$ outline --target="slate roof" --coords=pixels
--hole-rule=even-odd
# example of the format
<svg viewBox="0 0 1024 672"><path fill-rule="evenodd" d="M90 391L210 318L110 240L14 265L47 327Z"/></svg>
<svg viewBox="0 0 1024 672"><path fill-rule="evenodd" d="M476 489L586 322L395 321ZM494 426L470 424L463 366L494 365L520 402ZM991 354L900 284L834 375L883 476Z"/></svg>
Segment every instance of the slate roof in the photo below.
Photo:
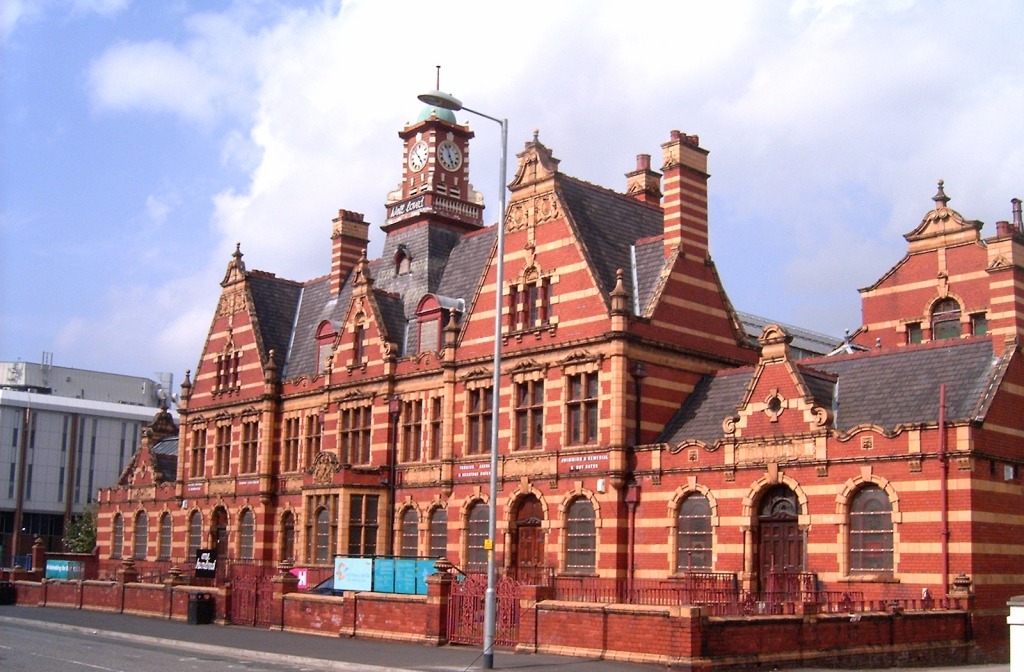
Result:
<svg viewBox="0 0 1024 672"><path fill-rule="evenodd" d="M860 424L876 424L889 431L899 424L936 423L938 419L940 385L946 385L946 417L950 422L977 419L998 367L999 358L993 351L990 339L973 339L939 347L934 344L924 347L900 349L894 352L876 352L815 360L807 365L838 377L837 429L847 431Z"/></svg>
<svg viewBox="0 0 1024 672"><path fill-rule="evenodd" d="M258 272L251 272L249 278L256 316L265 354L272 350L275 352L275 363L281 371L286 361L296 312L303 288L302 284L292 281L281 279L269 274Z"/></svg>
<svg viewBox="0 0 1024 672"><path fill-rule="evenodd" d="M304 375L314 376L318 369L317 348L314 336L320 323L327 320L337 324L341 319L340 313L347 308L351 298L352 288L346 284L337 298L330 297L330 277L324 276L308 282L304 285L297 313L288 321L288 327L294 330L287 354L287 364L279 369L283 379L292 379Z"/></svg>
<svg viewBox="0 0 1024 672"><path fill-rule="evenodd" d="M388 231L381 258L367 262L386 339L398 343L403 352L416 351L415 329L408 329L420 300L428 293L466 302L467 310L471 309L498 234L495 226L468 233L440 224ZM618 193L559 173L556 188L564 204L567 218L579 234L579 241L606 299L616 283L616 270L624 269L624 288L633 295L635 272L640 313L644 313L652 298L665 263L662 239L663 212ZM353 294L347 279L339 296L330 297L330 279L327 275L302 284L275 278L269 274L254 272L249 274L261 333L266 350L274 349L281 376L286 379L317 375L319 363L314 333L324 319L340 326ZM409 256L411 272L397 275L394 260L400 250Z"/></svg>
<svg viewBox="0 0 1024 672"><path fill-rule="evenodd" d="M790 344L796 359L816 355L827 355L843 344L844 339L828 335L743 312L737 312L742 326L751 342L757 347L757 341L767 325L774 324L783 327L793 340Z"/></svg>
<svg viewBox="0 0 1024 672"><path fill-rule="evenodd" d="M159 473L159 479L163 482L173 482L177 476L177 467L179 447L179 440L178 436L173 436L161 440L152 445L150 449L150 453L155 467Z"/></svg>
<svg viewBox="0 0 1024 672"><path fill-rule="evenodd" d="M639 298L639 309L638 314L644 315L651 306L659 278L666 262L664 248L663 236L659 235L653 238L643 240L637 243L635 252L637 281Z"/></svg>
<svg viewBox="0 0 1024 672"><path fill-rule="evenodd" d="M561 174L558 186L570 220L576 227L582 245L594 266L594 272L606 297L616 285L616 269L624 269L624 288L633 295L631 248L638 240L662 235L664 223L661 210L649 207L627 196ZM648 277L642 277L639 282L641 287L649 287L652 280ZM663 258L658 271L665 263Z"/></svg>
<svg viewBox="0 0 1024 672"><path fill-rule="evenodd" d="M980 419L990 392L1001 370L990 340L983 338L903 348L893 351L876 351L833 357L809 358L800 361L798 367L816 403L835 412L834 428L845 433L860 425L880 426L884 431L892 431L898 426L938 422L940 385L946 385L946 418L952 422ZM752 366L721 371L702 379L657 440L675 445L688 440L699 440L710 444L723 437L722 422L726 417L735 413L753 376Z"/></svg>

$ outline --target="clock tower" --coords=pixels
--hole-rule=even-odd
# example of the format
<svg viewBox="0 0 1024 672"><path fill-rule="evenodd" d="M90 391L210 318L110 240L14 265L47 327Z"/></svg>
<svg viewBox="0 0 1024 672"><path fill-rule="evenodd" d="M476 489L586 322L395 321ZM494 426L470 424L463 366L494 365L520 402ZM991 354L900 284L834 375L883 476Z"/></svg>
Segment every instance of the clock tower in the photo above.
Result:
<svg viewBox="0 0 1024 672"><path fill-rule="evenodd" d="M417 121L405 127L398 135L404 141L402 181L396 190L389 193L386 202L387 216L382 228L388 233L424 222L445 224L464 233L482 228L483 197L473 189L469 181L469 141L475 134L466 126L458 124L453 112L428 105L420 114Z"/></svg>

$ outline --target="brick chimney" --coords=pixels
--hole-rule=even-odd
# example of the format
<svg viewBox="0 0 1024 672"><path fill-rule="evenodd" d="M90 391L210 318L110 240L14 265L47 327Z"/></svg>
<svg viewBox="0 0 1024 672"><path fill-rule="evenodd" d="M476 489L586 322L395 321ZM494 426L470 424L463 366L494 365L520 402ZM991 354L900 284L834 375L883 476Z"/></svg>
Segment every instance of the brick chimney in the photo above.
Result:
<svg viewBox="0 0 1024 672"><path fill-rule="evenodd" d="M664 241L666 257L680 244L686 253L702 259L708 257L708 246L707 151L699 147L699 136L682 134L677 130L673 130L669 141L663 144L664 199L662 204L664 215Z"/></svg>
<svg viewBox="0 0 1024 672"><path fill-rule="evenodd" d="M341 209L333 220L332 233L331 295L336 295L340 292L346 277L359 260L369 241L369 224L365 222L362 214Z"/></svg>
<svg viewBox="0 0 1024 672"><path fill-rule="evenodd" d="M636 170L626 174L627 182L627 195L645 204L658 206L662 195L660 187L661 174L650 169L650 162L651 158L649 154L639 154L636 158Z"/></svg>

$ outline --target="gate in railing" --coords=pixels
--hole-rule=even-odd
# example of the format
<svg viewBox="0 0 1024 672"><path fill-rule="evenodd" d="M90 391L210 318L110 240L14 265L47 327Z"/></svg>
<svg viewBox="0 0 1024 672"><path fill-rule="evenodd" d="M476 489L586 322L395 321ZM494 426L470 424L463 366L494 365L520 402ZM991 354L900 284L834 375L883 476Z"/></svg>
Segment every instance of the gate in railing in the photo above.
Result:
<svg viewBox="0 0 1024 672"><path fill-rule="evenodd" d="M448 606L448 642L456 644L479 645L483 644L487 579L486 575L467 575L464 580L453 584ZM495 646L504 647L513 647L518 643L520 583L506 576L497 578L495 587L496 605L495 636Z"/></svg>
<svg viewBox="0 0 1024 672"><path fill-rule="evenodd" d="M246 565L236 564L231 567L231 622L236 625L267 626L271 625L271 609L273 597L272 568L259 565Z"/></svg>

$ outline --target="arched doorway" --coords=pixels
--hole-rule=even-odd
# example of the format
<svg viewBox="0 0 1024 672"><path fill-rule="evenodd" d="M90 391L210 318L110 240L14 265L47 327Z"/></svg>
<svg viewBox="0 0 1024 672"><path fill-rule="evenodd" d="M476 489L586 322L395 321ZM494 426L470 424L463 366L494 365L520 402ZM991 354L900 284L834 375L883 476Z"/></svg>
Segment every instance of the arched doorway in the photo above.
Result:
<svg viewBox="0 0 1024 672"><path fill-rule="evenodd" d="M758 586L761 598L773 601L785 601L792 591L799 593L799 577L803 569L803 535L798 525L799 504L795 493L787 485L775 485L762 496L758 510Z"/></svg>
<svg viewBox="0 0 1024 672"><path fill-rule="evenodd" d="M211 539L212 547L216 550L217 558L222 561L228 557L228 516L226 510L222 507L217 507L213 513L211 524Z"/></svg>
<svg viewBox="0 0 1024 672"><path fill-rule="evenodd" d="M531 494L522 498L518 504L511 526L511 568L516 578L521 581L534 583L542 579L545 567L544 531L542 527L543 515L543 507L538 498Z"/></svg>

